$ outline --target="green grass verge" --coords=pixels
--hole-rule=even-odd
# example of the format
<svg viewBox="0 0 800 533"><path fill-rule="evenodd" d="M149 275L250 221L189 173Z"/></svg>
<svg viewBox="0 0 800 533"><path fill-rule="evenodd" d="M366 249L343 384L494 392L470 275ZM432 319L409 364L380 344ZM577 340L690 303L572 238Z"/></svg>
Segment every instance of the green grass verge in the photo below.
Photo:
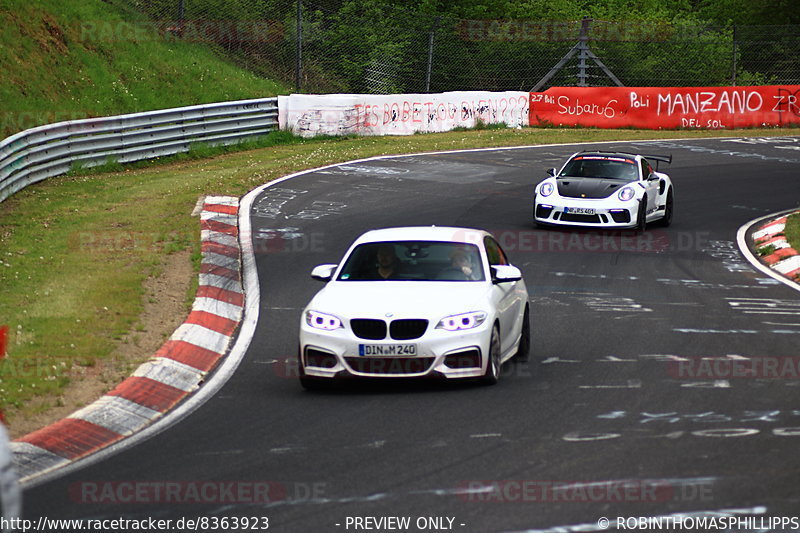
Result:
<svg viewBox="0 0 800 533"><path fill-rule="evenodd" d="M203 43L182 41L156 31L141 14L108 1L98 0L65 1L57 0L0 0L0 100L0 138L38 125L60 121L198 104L287 94L286 87L231 64Z"/></svg>
<svg viewBox="0 0 800 533"><path fill-rule="evenodd" d="M52 405L70 381L79 382L80 369L108 359L119 339L136 327L142 308L142 285L147 276L160 274L166 254L179 250L193 250L196 268L199 261L199 220L189 216L200 195L242 195L256 186L296 171L369 156L503 146L688 137L735 136L735 132L675 132L659 131L525 128L521 129L498 129L409 136L306 140L275 133L275 146L225 154L197 160L178 158L142 168L127 167L123 172L77 174L48 180L17 193L0 205L0 324L10 326L8 357L0 363L0 408L6 409L10 421L30 413L30 399L52 399ZM747 136L781 135L781 130L747 130ZM531 169L531 180L545 169Z"/></svg>
<svg viewBox="0 0 800 533"><path fill-rule="evenodd" d="M787 217L784 233L791 247L800 252L800 212Z"/></svg>

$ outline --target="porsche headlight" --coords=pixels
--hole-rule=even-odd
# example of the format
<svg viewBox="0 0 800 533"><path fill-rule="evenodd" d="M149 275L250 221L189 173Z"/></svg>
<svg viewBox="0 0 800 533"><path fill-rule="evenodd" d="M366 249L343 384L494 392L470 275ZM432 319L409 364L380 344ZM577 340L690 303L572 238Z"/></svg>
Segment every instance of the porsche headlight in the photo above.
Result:
<svg viewBox="0 0 800 533"><path fill-rule="evenodd" d="M544 197L550 196L553 192L554 191L554 187L552 183L550 182L546 182L541 185L540 189L539 194Z"/></svg>
<svg viewBox="0 0 800 533"><path fill-rule="evenodd" d="M329 331L344 327L343 326L342 322L338 317L331 315L314 311L306 311L306 322L310 327Z"/></svg>
<svg viewBox="0 0 800 533"><path fill-rule="evenodd" d="M634 197L635 193L634 189L631 187L626 187L618 192L618 198L622 201L629 201Z"/></svg>
<svg viewBox="0 0 800 533"><path fill-rule="evenodd" d="M465 330L474 328L482 324L487 319L487 313L478 311L449 316L440 320L436 327L438 329L443 329L449 331Z"/></svg>

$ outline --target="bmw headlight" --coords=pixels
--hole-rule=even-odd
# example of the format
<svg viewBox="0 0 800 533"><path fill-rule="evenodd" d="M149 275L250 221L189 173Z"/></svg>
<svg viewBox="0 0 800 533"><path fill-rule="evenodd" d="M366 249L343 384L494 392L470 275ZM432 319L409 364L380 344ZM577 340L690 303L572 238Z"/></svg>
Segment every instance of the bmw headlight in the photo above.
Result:
<svg viewBox="0 0 800 533"><path fill-rule="evenodd" d="M440 320L436 327L438 329L443 329L449 331L465 330L474 328L482 324L487 319L487 313L479 311L454 315L446 317Z"/></svg>
<svg viewBox="0 0 800 533"><path fill-rule="evenodd" d="M631 187L626 187L620 190L618 194L618 198L622 201L629 201L634 197L635 193L634 189Z"/></svg>
<svg viewBox="0 0 800 533"><path fill-rule="evenodd" d="M550 196L553 193L554 189L554 185L550 182L546 182L541 185L540 189L539 194L544 197Z"/></svg>
<svg viewBox="0 0 800 533"><path fill-rule="evenodd" d="M331 315L314 311L306 311L306 322L310 327L329 331L344 327L343 326L342 322L338 317Z"/></svg>

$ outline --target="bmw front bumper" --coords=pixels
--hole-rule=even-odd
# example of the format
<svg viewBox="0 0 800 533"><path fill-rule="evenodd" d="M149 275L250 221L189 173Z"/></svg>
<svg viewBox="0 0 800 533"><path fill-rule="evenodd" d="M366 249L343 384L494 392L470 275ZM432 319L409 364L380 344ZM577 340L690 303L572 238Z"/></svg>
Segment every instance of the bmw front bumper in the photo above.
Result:
<svg viewBox="0 0 800 533"><path fill-rule="evenodd" d="M317 378L356 377L400 378L413 377L442 377L450 379L480 377L485 373L492 322L488 319L480 325L469 330L451 331L435 328L435 324L429 324L424 334L419 338L407 340L396 340L390 339L374 340L357 337L346 320L344 327L333 330L321 330L310 326L302 319L300 331L300 363L306 376ZM403 354L413 344L417 353L413 355Z"/></svg>

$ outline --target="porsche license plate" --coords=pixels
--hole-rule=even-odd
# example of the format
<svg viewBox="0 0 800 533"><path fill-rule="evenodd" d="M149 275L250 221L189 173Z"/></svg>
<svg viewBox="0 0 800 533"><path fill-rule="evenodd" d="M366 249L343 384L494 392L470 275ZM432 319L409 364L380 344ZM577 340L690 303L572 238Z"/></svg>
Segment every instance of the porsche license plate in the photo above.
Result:
<svg viewBox="0 0 800 533"><path fill-rule="evenodd" d="M595 215L596 213L594 208L570 207L564 207L564 213L576 214L591 215Z"/></svg>
<svg viewBox="0 0 800 533"><path fill-rule="evenodd" d="M359 356L417 356L417 344L359 344Z"/></svg>

